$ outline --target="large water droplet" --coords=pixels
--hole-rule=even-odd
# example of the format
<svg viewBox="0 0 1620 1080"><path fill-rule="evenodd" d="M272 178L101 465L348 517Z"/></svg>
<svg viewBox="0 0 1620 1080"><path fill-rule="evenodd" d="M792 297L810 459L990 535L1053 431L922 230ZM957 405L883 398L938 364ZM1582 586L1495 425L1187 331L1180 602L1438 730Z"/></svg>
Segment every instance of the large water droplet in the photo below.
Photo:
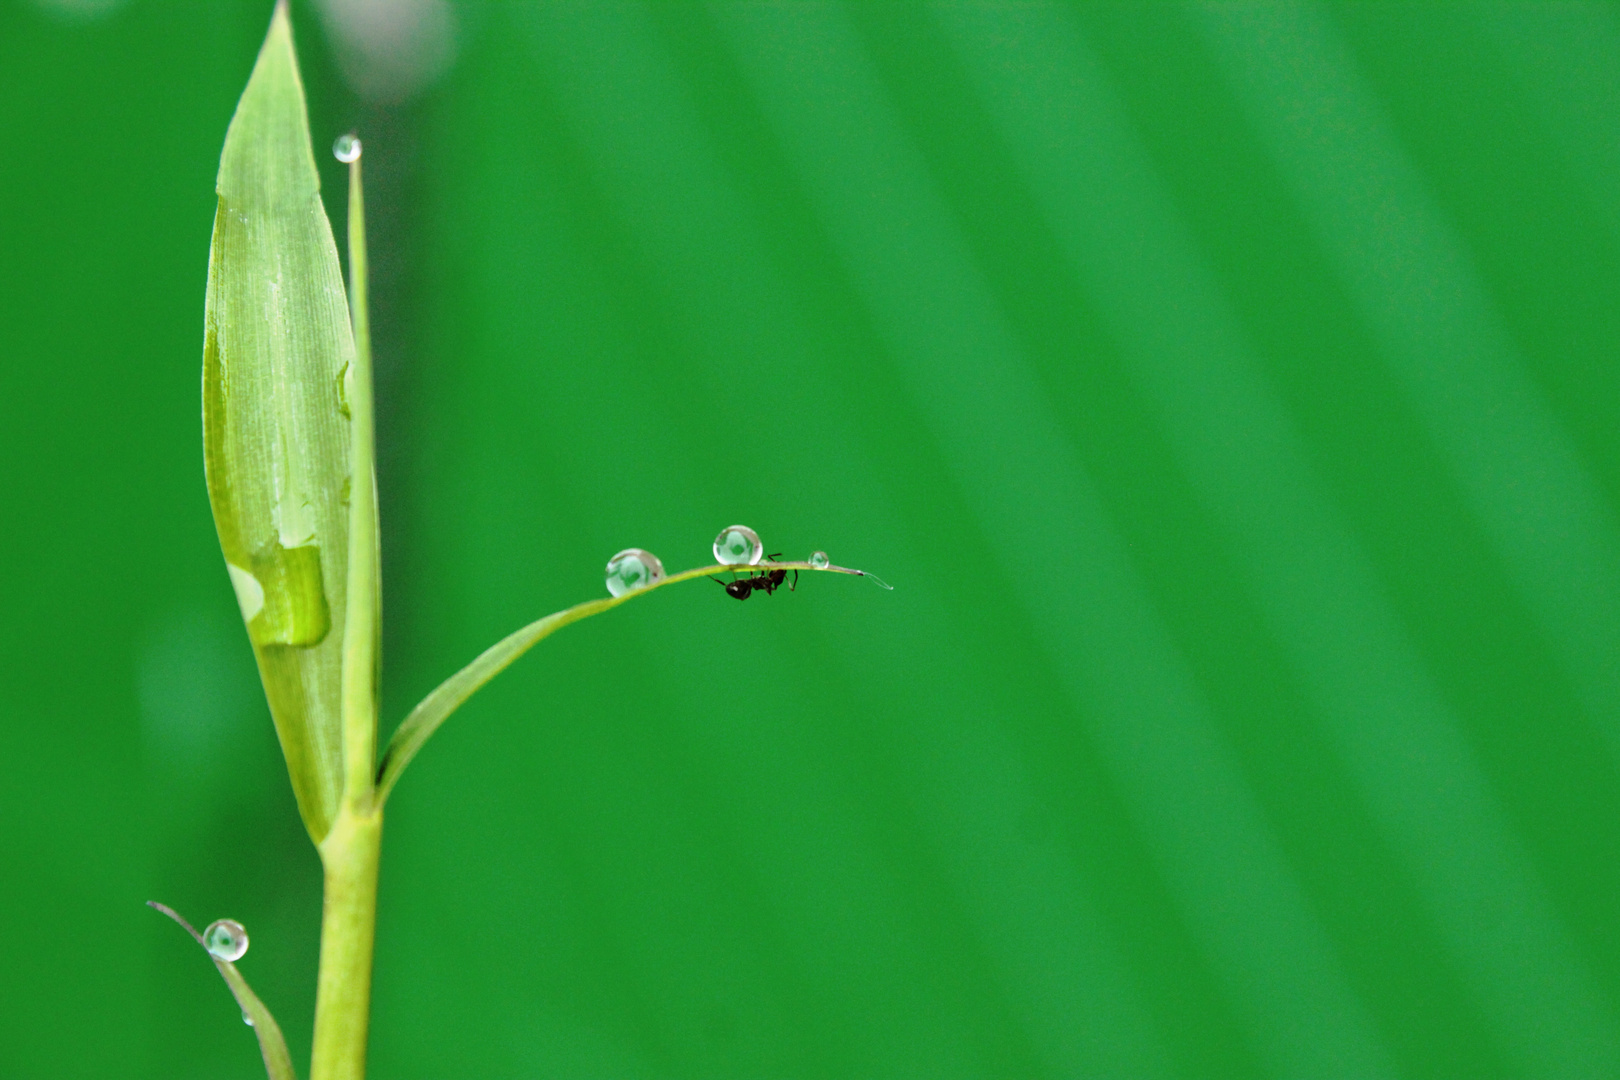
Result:
<svg viewBox="0 0 1620 1080"><path fill-rule="evenodd" d="M819 569L827 569L830 565L830 559L827 553L823 551L815 551L810 556L808 560L809 564L814 568Z"/></svg>
<svg viewBox="0 0 1620 1080"><path fill-rule="evenodd" d="M665 576L664 566L656 556L642 549L630 548L619 552L610 559L606 568L606 584L611 596L621 596L633 590L646 587L656 583Z"/></svg>
<svg viewBox="0 0 1620 1080"><path fill-rule="evenodd" d="M722 530L714 541L713 552L718 563L729 565L753 565L759 563L764 553L762 543L757 533L745 525L732 525Z"/></svg>
<svg viewBox="0 0 1620 1080"><path fill-rule="evenodd" d="M353 163L361 157L362 151L361 141L351 132L338 136L333 145L333 154L341 163Z"/></svg>
<svg viewBox="0 0 1620 1080"><path fill-rule="evenodd" d="M253 558L250 572L227 564L253 641L261 645L315 646L324 639L331 626L330 612L324 593L319 549L315 544L287 547L272 543L268 549Z"/></svg>
<svg viewBox="0 0 1620 1080"><path fill-rule="evenodd" d="M245 929L240 923L230 919L221 919L213 922L205 929L202 935L204 945L211 955L221 960L232 962L238 960L247 952L249 945L249 938Z"/></svg>

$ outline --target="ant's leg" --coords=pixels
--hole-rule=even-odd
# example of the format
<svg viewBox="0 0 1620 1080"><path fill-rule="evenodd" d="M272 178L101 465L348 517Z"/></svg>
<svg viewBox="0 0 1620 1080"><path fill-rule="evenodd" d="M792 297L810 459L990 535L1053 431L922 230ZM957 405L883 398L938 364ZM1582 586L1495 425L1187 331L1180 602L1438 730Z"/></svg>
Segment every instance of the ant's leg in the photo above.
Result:
<svg viewBox="0 0 1620 1080"><path fill-rule="evenodd" d="M799 574L799 571L795 569L793 572L793 582L789 587L791 591L796 591L796 586Z"/></svg>

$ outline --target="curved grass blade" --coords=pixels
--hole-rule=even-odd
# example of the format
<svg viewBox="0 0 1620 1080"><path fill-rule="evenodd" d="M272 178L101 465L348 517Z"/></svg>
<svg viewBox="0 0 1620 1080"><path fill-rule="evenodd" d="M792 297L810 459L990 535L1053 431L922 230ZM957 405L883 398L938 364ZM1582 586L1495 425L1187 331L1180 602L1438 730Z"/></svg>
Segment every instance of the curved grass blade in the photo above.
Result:
<svg viewBox="0 0 1620 1080"><path fill-rule="evenodd" d="M245 1018L251 1021L270 1080L297 1080L284 1037L272 1014L257 996L232 962L209 955L242 1010ZM147 901L149 906L167 916L187 931L207 953L207 948L202 937L187 921L171 908L156 901Z"/></svg>
<svg viewBox="0 0 1620 1080"><path fill-rule="evenodd" d="M227 133L217 181L218 205L209 260L203 378L205 468L210 499L225 559L246 622L303 821L317 844L330 828L342 784L340 686L348 549L349 432L339 382L355 351L335 244L322 202L286 5L281 1Z"/></svg>
<svg viewBox="0 0 1620 1080"><path fill-rule="evenodd" d="M669 585L728 571L747 572L762 570L760 565L731 565L719 564L684 571L619 596L588 601L548 615L506 636L427 695L409 714L394 733L380 763L375 804L381 807L408 763L449 716L474 693L531 648L560 628L603 612ZM838 566L815 566L807 562L770 562L769 569L839 573L872 578L887 589L892 587L864 571Z"/></svg>

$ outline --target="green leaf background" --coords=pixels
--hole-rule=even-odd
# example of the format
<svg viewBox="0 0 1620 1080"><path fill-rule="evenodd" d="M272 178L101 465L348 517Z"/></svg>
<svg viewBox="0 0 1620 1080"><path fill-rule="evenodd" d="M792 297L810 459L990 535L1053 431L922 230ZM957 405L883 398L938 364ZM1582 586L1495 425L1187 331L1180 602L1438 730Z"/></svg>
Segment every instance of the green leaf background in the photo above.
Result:
<svg viewBox="0 0 1620 1080"><path fill-rule="evenodd" d="M703 563L716 529L741 520L795 559L818 547L894 582L894 593L826 574L740 605L701 583L669 589L551 637L456 714L393 793L384 848L372 1060L377 1077L1372 1077L1595 1077L1620 1072L1620 306L1620 15L1611 4L1304 6L590 4L457 4L457 55L442 80L406 102L355 97L314 8L293 4L323 187L342 218L330 138L355 126L367 143L385 576L384 727L502 634L593 595L608 555L637 544L676 568ZM197 337L221 140L265 29L268 4L125 4L98 18L16 0L0 7L0 351L0 503L10 558L0 663L0 1076L256 1077L259 1052L214 975L142 901L246 923L254 946L240 966L307 1061L320 886L221 559L201 476Z"/></svg>

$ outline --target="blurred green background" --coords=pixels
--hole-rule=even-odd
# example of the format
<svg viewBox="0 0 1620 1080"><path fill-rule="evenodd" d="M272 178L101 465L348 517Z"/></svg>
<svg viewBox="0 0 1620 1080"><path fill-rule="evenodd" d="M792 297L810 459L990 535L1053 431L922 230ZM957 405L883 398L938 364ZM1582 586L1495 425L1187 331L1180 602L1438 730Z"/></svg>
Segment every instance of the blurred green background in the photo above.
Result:
<svg viewBox="0 0 1620 1080"><path fill-rule="evenodd" d="M528 619L601 593L606 556L638 544L677 569L702 563L720 526L743 521L792 558L818 547L897 586L821 576L742 606L700 583L669 590L552 638L453 718L397 791L385 840L372 1058L379 1077L1600 1077L1620 1075L1620 21L1611 4L1289 7L1002 4L330 3L293 7L328 200L341 230L343 180L324 146L351 126L366 140L378 327L389 722L488 643ZM7 551L0 659L0 1078L262 1076L254 1043L210 965L143 900L246 923L255 943L243 966L307 1063L320 903L318 865L297 818L215 538L202 483L198 389L212 184L224 131L268 20L268 3L0 1L0 525Z"/></svg>

